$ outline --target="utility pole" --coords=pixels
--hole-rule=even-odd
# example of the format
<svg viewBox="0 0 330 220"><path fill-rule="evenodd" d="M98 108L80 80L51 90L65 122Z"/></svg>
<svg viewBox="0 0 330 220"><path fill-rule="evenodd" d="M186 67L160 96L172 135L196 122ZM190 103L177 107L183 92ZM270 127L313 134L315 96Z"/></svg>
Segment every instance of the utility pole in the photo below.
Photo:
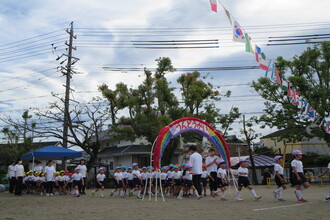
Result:
<svg viewBox="0 0 330 220"><path fill-rule="evenodd" d="M64 110L63 131L63 141L62 143L64 148L68 148L68 131L71 124L69 105L70 105L70 90L73 90L70 88L70 84L72 76L74 72L72 69L72 65L80 59L78 59L72 56L72 51L77 49L73 46L73 39L76 39L76 36L74 36L73 22L71 22L70 26L70 30L66 30L69 35L69 43L65 43L68 47L68 55L64 54L62 55L67 57L67 65L64 67L62 67L62 72L66 77L65 93L64 104ZM66 160L62 160L62 165L65 170L66 167Z"/></svg>

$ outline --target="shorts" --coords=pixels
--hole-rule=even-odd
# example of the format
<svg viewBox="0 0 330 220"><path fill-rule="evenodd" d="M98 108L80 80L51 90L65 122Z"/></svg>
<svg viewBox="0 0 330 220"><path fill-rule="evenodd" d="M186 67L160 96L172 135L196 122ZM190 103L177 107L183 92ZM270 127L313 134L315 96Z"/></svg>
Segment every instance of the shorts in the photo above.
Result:
<svg viewBox="0 0 330 220"><path fill-rule="evenodd" d="M59 181L58 184L59 187L64 187L65 183L64 181Z"/></svg>
<svg viewBox="0 0 330 220"><path fill-rule="evenodd" d="M95 183L95 188L100 189L103 186L104 187L104 181L99 181L100 182L100 184L97 182ZM101 185L100 184L101 184Z"/></svg>
<svg viewBox="0 0 330 220"><path fill-rule="evenodd" d="M116 188L124 188L124 184L123 180L119 180L117 184L116 183Z"/></svg>
<svg viewBox="0 0 330 220"><path fill-rule="evenodd" d="M181 180L182 179L174 179L174 185L177 186L181 186L182 185Z"/></svg>
<svg viewBox="0 0 330 220"><path fill-rule="evenodd" d="M172 180L173 179L169 178L167 180L167 185L170 186L172 185Z"/></svg>
<svg viewBox="0 0 330 220"><path fill-rule="evenodd" d="M201 178L200 183L201 181L202 186L205 187L207 186L207 178Z"/></svg>
<svg viewBox="0 0 330 220"><path fill-rule="evenodd" d="M239 176L238 179L238 186L242 186L246 187L250 185L251 185L249 178L244 176Z"/></svg>
<svg viewBox="0 0 330 220"><path fill-rule="evenodd" d="M278 187L279 187L286 184L285 180L282 182L280 179L280 177L279 179L277 175L275 175L275 182ZM280 176L284 179L284 177L285 176L281 175Z"/></svg>
<svg viewBox="0 0 330 220"><path fill-rule="evenodd" d="M133 183L134 187L138 187L141 186L141 182L140 179L136 178L133 178Z"/></svg>
<svg viewBox="0 0 330 220"><path fill-rule="evenodd" d="M192 180L184 180L183 186L184 184L185 187L189 187L189 188L193 186L193 184Z"/></svg>
<svg viewBox="0 0 330 220"><path fill-rule="evenodd" d="M226 182L221 178L217 178L217 184L219 185L216 185L220 188L227 186L228 186L228 183Z"/></svg>
<svg viewBox="0 0 330 220"><path fill-rule="evenodd" d="M161 180L161 183L162 187L168 187L168 181L166 180Z"/></svg>
<svg viewBox="0 0 330 220"><path fill-rule="evenodd" d="M133 180L128 180L128 182L127 187L132 188L136 187L134 185L134 184Z"/></svg>
<svg viewBox="0 0 330 220"><path fill-rule="evenodd" d="M295 174L293 172L291 175L291 183L295 186L305 184L303 183L307 182L307 180L304 175L304 174L299 172L298 175L299 175L301 179L302 180L298 181Z"/></svg>
<svg viewBox="0 0 330 220"><path fill-rule="evenodd" d="M73 187L78 186L79 188L82 184L82 181L80 180L81 181L77 181L73 180Z"/></svg>
<svg viewBox="0 0 330 220"><path fill-rule="evenodd" d="M71 188L72 186L72 182L68 182L67 184L67 188Z"/></svg>

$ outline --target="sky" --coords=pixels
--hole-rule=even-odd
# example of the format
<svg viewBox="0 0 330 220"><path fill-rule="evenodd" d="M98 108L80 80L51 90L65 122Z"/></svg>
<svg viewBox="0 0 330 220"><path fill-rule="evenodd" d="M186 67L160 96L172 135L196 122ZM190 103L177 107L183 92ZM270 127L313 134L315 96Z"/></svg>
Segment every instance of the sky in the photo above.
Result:
<svg viewBox="0 0 330 220"><path fill-rule="evenodd" d="M125 71L121 72L105 71L102 67L141 68L154 68L156 63L155 59L162 57L170 57L175 68L227 67L256 66L254 55L246 52L244 43L232 42L232 31L231 26L222 8L218 6L218 13L211 12L209 0L164 0L160 1L150 0L50 0L38 1L0 0L0 75L0 117L10 116L18 119L24 110L30 108L46 108L53 99L51 93L64 93L65 79L57 68L65 58L55 61L57 57L66 52L64 43L68 40L68 35L65 31L73 20L75 36L74 45L77 49L73 55L80 59L73 67L79 73L72 77L72 87L76 92L72 94L72 99L82 102L88 101L101 94L97 92L97 86L106 83L111 88L121 81L134 88L142 81L141 72ZM250 36L253 44L258 44L270 60L280 56L289 59L305 50L308 45L280 46L266 46L269 37L289 36L326 33L330 23L330 0L221 0L226 8ZM242 113L246 113L248 117L259 114L264 109L263 100L248 84L266 74L261 70L237 70L233 71L209 71L209 82L221 86L220 92L232 90L232 97L223 99L216 104L224 115L234 106L238 107ZM205 49L142 49L132 48L132 41L212 40L219 40L219 48ZM183 72L178 71L167 75L168 79L173 87L178 87L176 80ZM264 135L276 130L274 129L254 127L256 131ZM240 136L241 123L234 123L234 130L230 133ZM175 94L181 99L179 90L175 90ZM107 46L95 42L109 42ZM1 128L5 125L0 123Z"/></svg>

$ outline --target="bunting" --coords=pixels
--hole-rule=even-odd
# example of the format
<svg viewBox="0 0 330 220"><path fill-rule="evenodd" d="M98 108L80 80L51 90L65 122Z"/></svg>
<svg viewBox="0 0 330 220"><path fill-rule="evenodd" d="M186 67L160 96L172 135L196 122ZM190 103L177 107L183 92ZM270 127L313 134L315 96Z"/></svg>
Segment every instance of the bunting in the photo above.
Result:
<svg viewBox="0 0 330 220"><path fill-rule="evenodd" d="M310 120L312 122L323 129L330 135L330 122L325 119L318 114L315 110L304 98L300 96L300 93L293 88L290 82L286 79L281 77L280 70L276 68L275 64L272 60L268 60L266 56L259 46L255 45L255 51L254 51L251 43L251 39L247 32L245 31L237 21L219 0L219 2L223 8L228 19L233 28L233 41L238 42L245 43L245 51L252 53L255 55L256 60L259 64L260 69L265 70L265 77L268 77L280 86L281 89L287 97L290 102L294 105L298 107L302 113L306 115ZM210 0L212 10L217 12L217 2Z"/></svg>

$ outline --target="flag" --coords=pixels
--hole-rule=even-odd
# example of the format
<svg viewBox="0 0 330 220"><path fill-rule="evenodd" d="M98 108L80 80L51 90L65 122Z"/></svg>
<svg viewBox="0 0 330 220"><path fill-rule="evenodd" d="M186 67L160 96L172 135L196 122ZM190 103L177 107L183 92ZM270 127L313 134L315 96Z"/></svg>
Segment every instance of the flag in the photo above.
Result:
<svg viewBox="0 0 330 220"><path fill-rule="evenodd" d="M271 59L268 64L268 69L265 73L265 77L267 78L268 77L268 73L271 72L272 72L271 69L272 71L272 66L271 62L272 64ZM271 74L270 78L271 80L273 76L273 72L272 75Z"/></svg>
<svg viewBox="0 0 330 220"><path fill-rule="evenodd" d="M269 68L267 64L267 60L265 59L267 59L265 55L261 50L261 48L259 48L256 44L255 49L256 61L259 63L260 69L267 71L269 71Z"/></svg>
<svg viewBox="0 0 330 220"><path fill-rule="evenodd" d="M306 115L307 113L308 117L314 119L316 115L316 113L313 107L309 104L307 104L306 111Z"/></svg>
<svg viewBox="0 0 330 220"><path fill-rule="evenodd" d="M222 6L226 14L231 25L233 24L231 19L231 15L227 9L221 4L221 1L220 3Z"/></svg>
<svg viewBox="0 0 330 220"><path fill-rule="evenodd" d="M284 92L287 92L288 90L288 83L286 79L284 78L283 77L281 87Z"/></svg>
<svg viewBox="0 0 330 220"><path fill-rule="evenodd" d="M234 20L233 31L233 41L237 42L241 42L245 43L245 41L246 43L245 38L243 30L239 24L236 20Z"/></svg>
<svg viewBox="0 0 330 220"><path fill-rule="evenodd" d="M282 85L282 81L280 76L280 72L278 68L275 67L274 73L275 71L276 80L277 84Z"/></svg>
<svg viewBox="0 0 330 220"><path fill-rule="evenodd" d="M217 1L215 0L210 0L211 10L215 12L217 12Z"/></svg>
<svg viewBox="0 0 330 220"><path fill-rule="evenodd" d="M250 52L250 53L254 54L254 52L252 48L250 40L251 40L247 33L245 33L245 38L246 52Z"/></svg>
<svg viewBox="0 0 330 220"><path fill-rule="evenodd" d="M306 102L303 98L300 97L298 101L299 101L299 106L297 106L301 109L304 109L308 103L307 104L307 100Z"/></svg>

